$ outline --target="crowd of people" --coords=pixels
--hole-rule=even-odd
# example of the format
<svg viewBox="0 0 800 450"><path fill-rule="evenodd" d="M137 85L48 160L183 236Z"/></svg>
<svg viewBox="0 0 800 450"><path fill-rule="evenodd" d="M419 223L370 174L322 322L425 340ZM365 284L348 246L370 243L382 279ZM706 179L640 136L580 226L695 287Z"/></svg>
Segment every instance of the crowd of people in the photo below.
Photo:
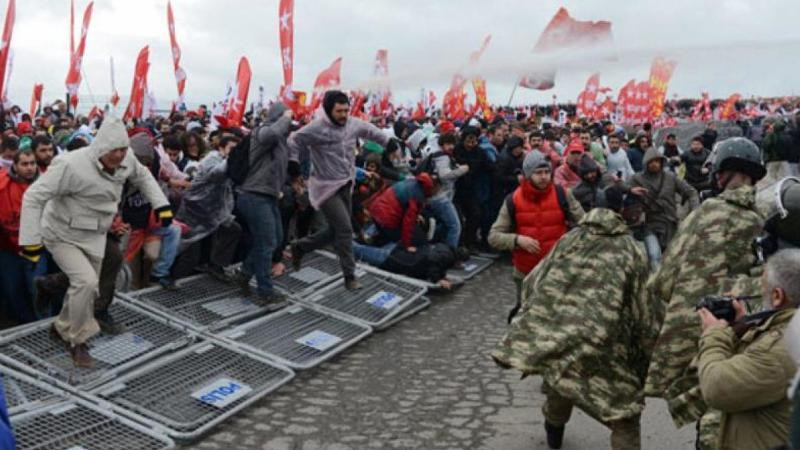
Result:
<svg viewBox="0 0 800 450"><path fill-rule="evenodd" d="M280 101L247 116L245 127L218 121L203 108L126 123L110 114L90 118L72 115L61 101L34 117L6 111L0 154L0 297L4 316L17 324L55 316L50 336L62 343L77 367L93 367L87 342L101 331L115 335L125 330L108 311L121 269L127 266L133 289L155 285L173 291L176 280L200 272L238 286L270 311L284 307L288 299L273 285L273 277L302 268L305 255L327 246L337 254L346 289L359 290L355 261L424 280L443 290L455 289L460 280L448 276L448 269L462 267L471 255L510 253L517 293L506 336L492 356L499 365L542 376L547 400L543 408L548 445L559 449L574 405L612 429L612 448L640 448L639 421L645 395L666 398L676 426L698 421L700 448L771 448L788 442L790 403L784 392L796 369L781 338L800 299L800 254L780 238L765 266L757 263L750 244L766 230L763 214L756 208L756 186L772 163L785 163L796 176L800 150L800 116L765 120L757 143L743 137L720 140L712 124L682 149L672 133L657 147L651 124L627 128L609 121L575 119L560 125L528 111L502 110L490 120L480 117L451 121L434 115L416 119L383 116L369 123L353 116L347 94L328 90L314 119L300 119ZM701 297L719 295L764 297L762 316L740 331L729 326L756 313L735 300L736 320L726 321L695 305Z"/></svg>

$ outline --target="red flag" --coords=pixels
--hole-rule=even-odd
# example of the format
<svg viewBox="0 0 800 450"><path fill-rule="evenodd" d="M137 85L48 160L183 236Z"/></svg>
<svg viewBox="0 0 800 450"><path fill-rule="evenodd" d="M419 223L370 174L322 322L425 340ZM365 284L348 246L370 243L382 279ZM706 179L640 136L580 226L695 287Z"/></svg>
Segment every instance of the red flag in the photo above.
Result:
<svg viewBox="0 0 800 450"><path fill-rule="evenodd" d="M643 122L649 119L650 115L650 86L649 81L644 81L637 84L636 86L634 102L634 112L633 119L639 121Z"/></svg>
<svg viewBox="0 0 800 450"><path fill-rule="evenodd" d="M304 116L307 112L307 108L306 104L307 96L305 92L301 91L292 91L281 95L283 101L294 113L296 117Z"/></svg>
<svg viewBox="0 0 800 450"><path fill-rule="evenodd" d="M317 77L315 81L309 112L313 113L320 105L324 94L327 91L337 87L340 85L340 80L341 64L342 58L339 57L326 69L321 72Z"/></svg>
<svg viewBox="0 0 800 450"><path fill-rule="evenodd" d="M657 56L652 63L649 81L650 87L650 119L657 119L663 112L665 99L669 81L676 65L676 62L663 59Z"/></svg>
<svg viewBox="0 0 800 450"><path fill-rule="evenodd" d="M709 94L704 91L701 96L701 100L697 102L694 108L691 116L691 120L696 121L707 121L711 119L711 112Z"/></svg>
<svg viewBox="0 0 800 450"><path fill-rule="evenodd" d="M388 111L391 97L391 92L388 80L388 51L384 48L377 51L375 63L374 76L377 87L377 94L373 96L371 108L373 116L379 116L384 114Z"/></svg>
<svg viewBox="0 0 800 450"><path fill-rule="evenodd" d="M281 52L281 63L283 70L284 84L284 91L289 91L293 82L293 62L294 58L293 43L293 12L294 0L280 0L279 7L279 37Z"/></svg>
<svg viewBox="0 0 800 450"><path fill-rule="evenodd" d="M538 54L544 54L566 49L579 47L583 50L610 43L613 39L611 32L611 23L607 21L578 21L572 18L566 9L562 7L556 13L538 39L533 51ZM555 69L539 72L521 78L519 85L526 88L542 90L550 89L554 86L555 74Z"/></svg>
<svg viewBox="0 0 800 450"><path fill-rule="evenodd" d="M231 126L237 126L241 125L246 107L252 73L247 57L242 57L239 63L237 73L237 81L234 90L234 94L228 105L226 117Z"/></svg>
<svg viewBox="0 0 800 450"><path fill-rule="evenodd" d="M416 120L423 119L426 115L425 108L422 101L419 101L413 113L411 118L412 120Z"/></svg>
<svg viewBox="0 0 800 450"><path fill-rule="evenodd" d="M366 102L366 96L363 92L359 91L355 91L351 93L351 102L350 115L357 118L366 119L366 115L363 111L363 108Z"/></svg>
<svg viewBox="0 0 800 450"><path fill-rule="evenodd" d="M433 91L429 91L428 98L428 103L427 108L430 108L434 106L436 102L437 97Z"/></svg>
<svg viewBox="0 0 800 450"><path fill-rule="evenodd" d="M34 116L38 105L41 101L43 88L43 84L39 83L34 84L29 113L32 119Z"/></svg>
<svg viewBox="0 0 800 450"><path fill-rule="evenodd" d="M103 114L101 109L97 106L93 106L89 113L87 117L89 121L91 121L95 118L98 117L102 117Z"/></svg>
<svg viewBox="0 0 800 450"><path fill-rule="evenodd" d="M87 35L93 7L93 2L90 2L84 13L80 41L76 50L71 54L69 70L65 82L67 90L71 97L71 101L73 108L77 107L78 97L78 89L82 80L81 70L82 66L82 60L84 55Z"/></svg>
<svg viewBox="0 0 800 450"><path fill-rule="evenodd" d="M487 35L478 51L472 53L470 57L470 62L473 64L477 64L488 46L491 40L492 35Z"/></svg>
<svg viewBox="0 0 800 450"><path fill-rule="evenodd" d="M611 98L607 96L604 101L595 108L594 117L597 120L601 120L609 118L616 108L615 104Z"/></svg>
<svg viewBox="0 0 800 450"><path fill-rule="evenodd" d="M458 73L452 79L450 87L443 97L443 112L446 118L453 120L459 120L464 118L466 114L465 105L464 103L466 95L464 92L464 86L466 83L466 79Z"/></svg>
<svg viewBox="0 0 800 450"><path fill-rule="evenodd" d="M599 73L595 73L589 77L586 83L585 88L579 95L577 104L576 105L577 113L579 117L594 117L596 102L599 86Z"/></svg>
<svg viewBox="0 0 800 450"><path fill-rule="evenodd" d="M149 47L145 46L140 52L137 58L131 92L129 105L126 109L123 120L126 121L133 118L138 118L142 117L144 99L147 89L147 76L149 68Z"/></svg>
<svg viewBox="0 0 800 450"><path fill-rule="evenodd" d="M632 101L635 95L635 91L636 83L634 79L632 79L622 87L618 93L617 106L620 118L624 123L631 119L631 112L630 108L632 105Z"/></svg>
<svg viewBox="0 0 800 450"><path fill-rule="evenodd" d="M741 96L739 93L734 93L727 99L721 110L720 119L725 120L736 120L738 115L736 108L736 103L740 100Z"/></svg>
<svg viewBox="0 0 800 450"><path fill-rule="evenodd" d="M483 117L488 120L491 119L492 114L491 107L489 103L486 85L486 81L481 77L474 77L472 81L476 99L475 102L475 109L483 111Z"/></svg>
<svg viewBox="0 0 800 450"><path fill-rule="evenodd" d="M13 28L15 20L15 0L9 0L5 22L2 37L2 42L0 42L0 93L6 93L5 89L6 73Z"/></svg>
<svg viewBox="0 0 800 450"><path fill-rule="evenodd" d="M167 12L168 24L171 45L174 70L178 92L178 103L184 103L184 92L186 81L186 73L180 65L181 51L176 38L173 12L171 6L171 2L168 2Z"/></svg>

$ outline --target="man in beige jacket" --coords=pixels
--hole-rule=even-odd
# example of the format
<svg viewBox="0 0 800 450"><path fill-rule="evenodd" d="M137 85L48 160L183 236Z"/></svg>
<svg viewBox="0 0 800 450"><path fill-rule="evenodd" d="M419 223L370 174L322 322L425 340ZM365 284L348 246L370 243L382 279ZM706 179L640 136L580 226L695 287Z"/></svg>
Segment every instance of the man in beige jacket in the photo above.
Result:
<svg viewBox="0 0 800 450"><path fill-rule="evenodd" d="M23 198L19 244L23 249L21 255L32 261L38 260L45 246L59 267L69 277L70 285L61 312L52 325L51 335L65 342L75 365L79 367L91 367L93 363L86 342L100 330L93 313L95 299L98 294L98 279L106 244L106 234L117 211L124 184L128 182L141 191L152 205L164 226L169 226L173 217L168 201L147 168L141 165L128 149L129 141L124 124L117 117L108 117L104 121L91 145L56 158L46 173L27 190Z"/></svg>

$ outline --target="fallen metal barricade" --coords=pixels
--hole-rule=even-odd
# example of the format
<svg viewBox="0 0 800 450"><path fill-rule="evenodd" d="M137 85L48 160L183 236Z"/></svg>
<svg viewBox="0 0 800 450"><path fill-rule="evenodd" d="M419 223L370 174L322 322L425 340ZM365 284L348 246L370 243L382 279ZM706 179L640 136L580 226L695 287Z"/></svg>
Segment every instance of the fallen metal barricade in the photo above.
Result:
<svg viewBox="0 0 800 450"><path fill-rule="evenodd" d="M469 280L488 268L494 261L493 259L475 256L471 256L468 260L464 262L464 267L460 269L452 269L448 270L448 276L453 276L461 278L465 280Z"/></svg>
<svg viewBox="0 0 800 450"><path fill-rule="evenodd" d="M275 287L289 295L299 297L341 276L341 268L337 257L330 253L323 251L316 251L304 256L301 269L298 271L294 271L290 264L286 264L286 272L279 277L275 277L272 281Z"/></svg>
<svg viewBox="0 0 800 450"><path fill-rule="evenodd" d="M379 327L375 328L376 331L383 331L395 325L400 322L405 320L431 306L432 302L429 298L423 296L416 299L405 308L403 312L389 321Z"/></svg>
<svg viewBox="0 0 800 450"><path fill-rule="evenodd" d="M220 342L205 341L166 356L127 373L115 379L112 383L96 389L92 392L108 402L105 406L162 429L169 435L178 440L191 440L196 439L224 420L291 380L295 374L289 369Z"/></svg>
<svg viewBox="0 0 800 450"><path fill-rule="evenodd" d="M328 359L368 336L372 331L370 327L341 318L332 316L300 305L294 305L279 312L241 325L220 335L237 343L242 349L277 361L294 369L307 369L315 366Z"/></svg>

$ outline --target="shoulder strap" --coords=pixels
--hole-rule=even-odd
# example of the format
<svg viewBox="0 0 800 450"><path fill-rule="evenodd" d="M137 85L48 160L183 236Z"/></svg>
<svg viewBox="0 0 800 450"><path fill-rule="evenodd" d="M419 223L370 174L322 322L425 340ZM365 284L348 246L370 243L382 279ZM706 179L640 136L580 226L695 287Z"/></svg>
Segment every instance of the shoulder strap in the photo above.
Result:
<svg viewBox="0 0 800 450"><path fill-rule="evenodd" d="M556 184L555 186L558 203L564 215L566 220L571 226L573 222L571 213L569 203L567 199L567 195L565 189L560 185Z"/></svg>
<svg viewBox="0 0 800 450"><path fill-rule="evenodd" d="M511 221L512 229L516 230L516 226L515 207L513 199L514 192L517 191L513 191L507 195L504 201L508 213Z"/></svg>

